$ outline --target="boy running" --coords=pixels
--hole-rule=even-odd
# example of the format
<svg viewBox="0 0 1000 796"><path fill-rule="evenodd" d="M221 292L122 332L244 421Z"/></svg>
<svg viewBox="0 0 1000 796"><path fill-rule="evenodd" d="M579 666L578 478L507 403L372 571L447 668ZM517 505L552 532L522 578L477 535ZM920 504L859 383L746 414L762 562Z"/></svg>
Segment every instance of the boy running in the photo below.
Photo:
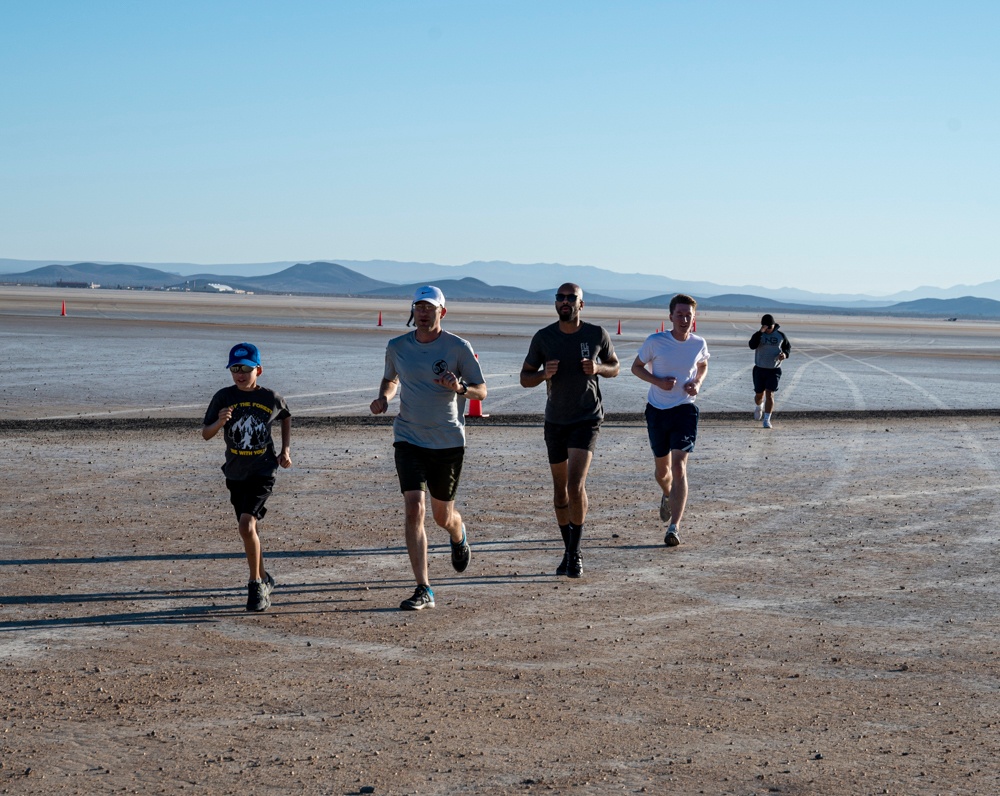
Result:
<svg viewBox="0 0 1000 796"><path fill-rule="evenodd" d="M225 462L222 468L238 522L239 533L244 545L249 571L247 611L263 612L270 606L270 596L276 581L265 571L262 550L256 526L266 513L265 503L273 489L277 467L290 468L290 413L283 397L274 391L259 385L256 381L263 371L257 346L242 342L231 348L228 365L234 384L220 390L214 395L206 412L202 431L203 439L210 440L222 429L226 445ZM272 423L281 422L281 450L276 456L271 431Z"/></svg>

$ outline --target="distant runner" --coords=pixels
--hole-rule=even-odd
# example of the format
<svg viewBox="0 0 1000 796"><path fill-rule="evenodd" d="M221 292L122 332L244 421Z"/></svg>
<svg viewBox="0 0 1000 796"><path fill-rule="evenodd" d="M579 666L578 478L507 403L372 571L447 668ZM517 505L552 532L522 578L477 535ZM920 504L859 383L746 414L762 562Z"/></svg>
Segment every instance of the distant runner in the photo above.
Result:
<svg viewBox="0 0 1000 796"><path fill-rule="evenodd" d="M755 400L754 420L762 420L763 428L768 429L772 428L771 418L775 403L773 394L777 392L782 372L780 364L790 356L791 344L771 314L764 314L761 319L761 329L753 334L749 341L749 348L755 350L755 363L752 374Z"/></svg>

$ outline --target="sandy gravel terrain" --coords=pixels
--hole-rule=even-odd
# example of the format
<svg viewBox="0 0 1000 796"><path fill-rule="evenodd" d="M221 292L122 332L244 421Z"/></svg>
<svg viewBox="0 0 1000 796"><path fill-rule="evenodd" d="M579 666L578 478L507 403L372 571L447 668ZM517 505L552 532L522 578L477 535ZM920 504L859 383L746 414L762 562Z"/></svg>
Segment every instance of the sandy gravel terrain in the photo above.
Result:
<svg viewBox="0 0 1000 796"><path fill-rule="evenodd" d="M299 419L295 426L293 469L281 473L262 538L279 585L270 611L255 616L244 612L246 570L221 478L219 445L201 441L196 422L4 426L0 615L0 686L5 700L0 748L0 792L16 794L455 794L459 793L988 794L1000 792L1000 667L996 538L1000 507L1000 429L994 417L869 418L861 419L784 418L768 433L750 421L705 418L691 466L692 493L680 548L663 547L645 432L640 423L606 423L592 472L583 580L552 575L560 556L539 424L528 422L472 427L460 503L470 530L473 563L462 576L450 570L444 532L433 534L432 573L438 608L415 614L396 610L412 588L401 532L401 501L393 475L389 428L383 425Z"/></svg>

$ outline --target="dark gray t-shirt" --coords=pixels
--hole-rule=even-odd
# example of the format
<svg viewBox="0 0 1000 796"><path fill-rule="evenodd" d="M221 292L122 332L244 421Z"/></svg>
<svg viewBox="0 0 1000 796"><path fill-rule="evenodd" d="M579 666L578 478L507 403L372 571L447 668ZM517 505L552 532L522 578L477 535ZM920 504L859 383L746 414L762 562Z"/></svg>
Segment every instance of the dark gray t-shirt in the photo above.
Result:
<svg viewBox="0 0 1000 796"><path fill-rule="evenodd" d="M270 389L258 386L256 390L244 391L233 385L216 392L205 414L204 425L211 425L217 421L220 410L225 407L232 407L234 413L223 429L226 446L225 462L222 469L228 480L245 480L251 477L272 477L279 468L271 432L272 423L291 416L283 397Z"/></svg>
<svg viewBox="0 0 1000 796"><path fill-rule="evenodd" d="M559 360L558 370L552 378L546 381L547 394L545 421L565 425L592 420L603 420L604 413L598 376L584 374L580 360L587 358L604 363L615 354L608 332L602 327L584 322L579 330L572 334L565 334L558 328L560 323L556 322L534 333L525 361L530 368L541 368L548 360Z"/></svg>

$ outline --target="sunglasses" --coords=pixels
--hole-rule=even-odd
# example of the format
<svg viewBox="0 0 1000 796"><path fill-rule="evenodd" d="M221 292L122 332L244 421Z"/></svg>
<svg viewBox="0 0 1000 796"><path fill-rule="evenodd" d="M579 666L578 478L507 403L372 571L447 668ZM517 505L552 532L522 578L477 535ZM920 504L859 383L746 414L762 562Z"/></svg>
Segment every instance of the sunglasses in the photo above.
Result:
<svg viewBox="0 0 1000 796"><path fill-rule="evenodd" d="M257 366L245 365L233 365L228 368L231 373L241 373L245 374L250 373L256 371Z"/></svg>
<svg viewBox="0 0 1000 796"><path fill-rule="evenodd" d="M575 302L578 298L577 294L569 294L557 293L555 296L555 300L558 302Z"/></svg>

